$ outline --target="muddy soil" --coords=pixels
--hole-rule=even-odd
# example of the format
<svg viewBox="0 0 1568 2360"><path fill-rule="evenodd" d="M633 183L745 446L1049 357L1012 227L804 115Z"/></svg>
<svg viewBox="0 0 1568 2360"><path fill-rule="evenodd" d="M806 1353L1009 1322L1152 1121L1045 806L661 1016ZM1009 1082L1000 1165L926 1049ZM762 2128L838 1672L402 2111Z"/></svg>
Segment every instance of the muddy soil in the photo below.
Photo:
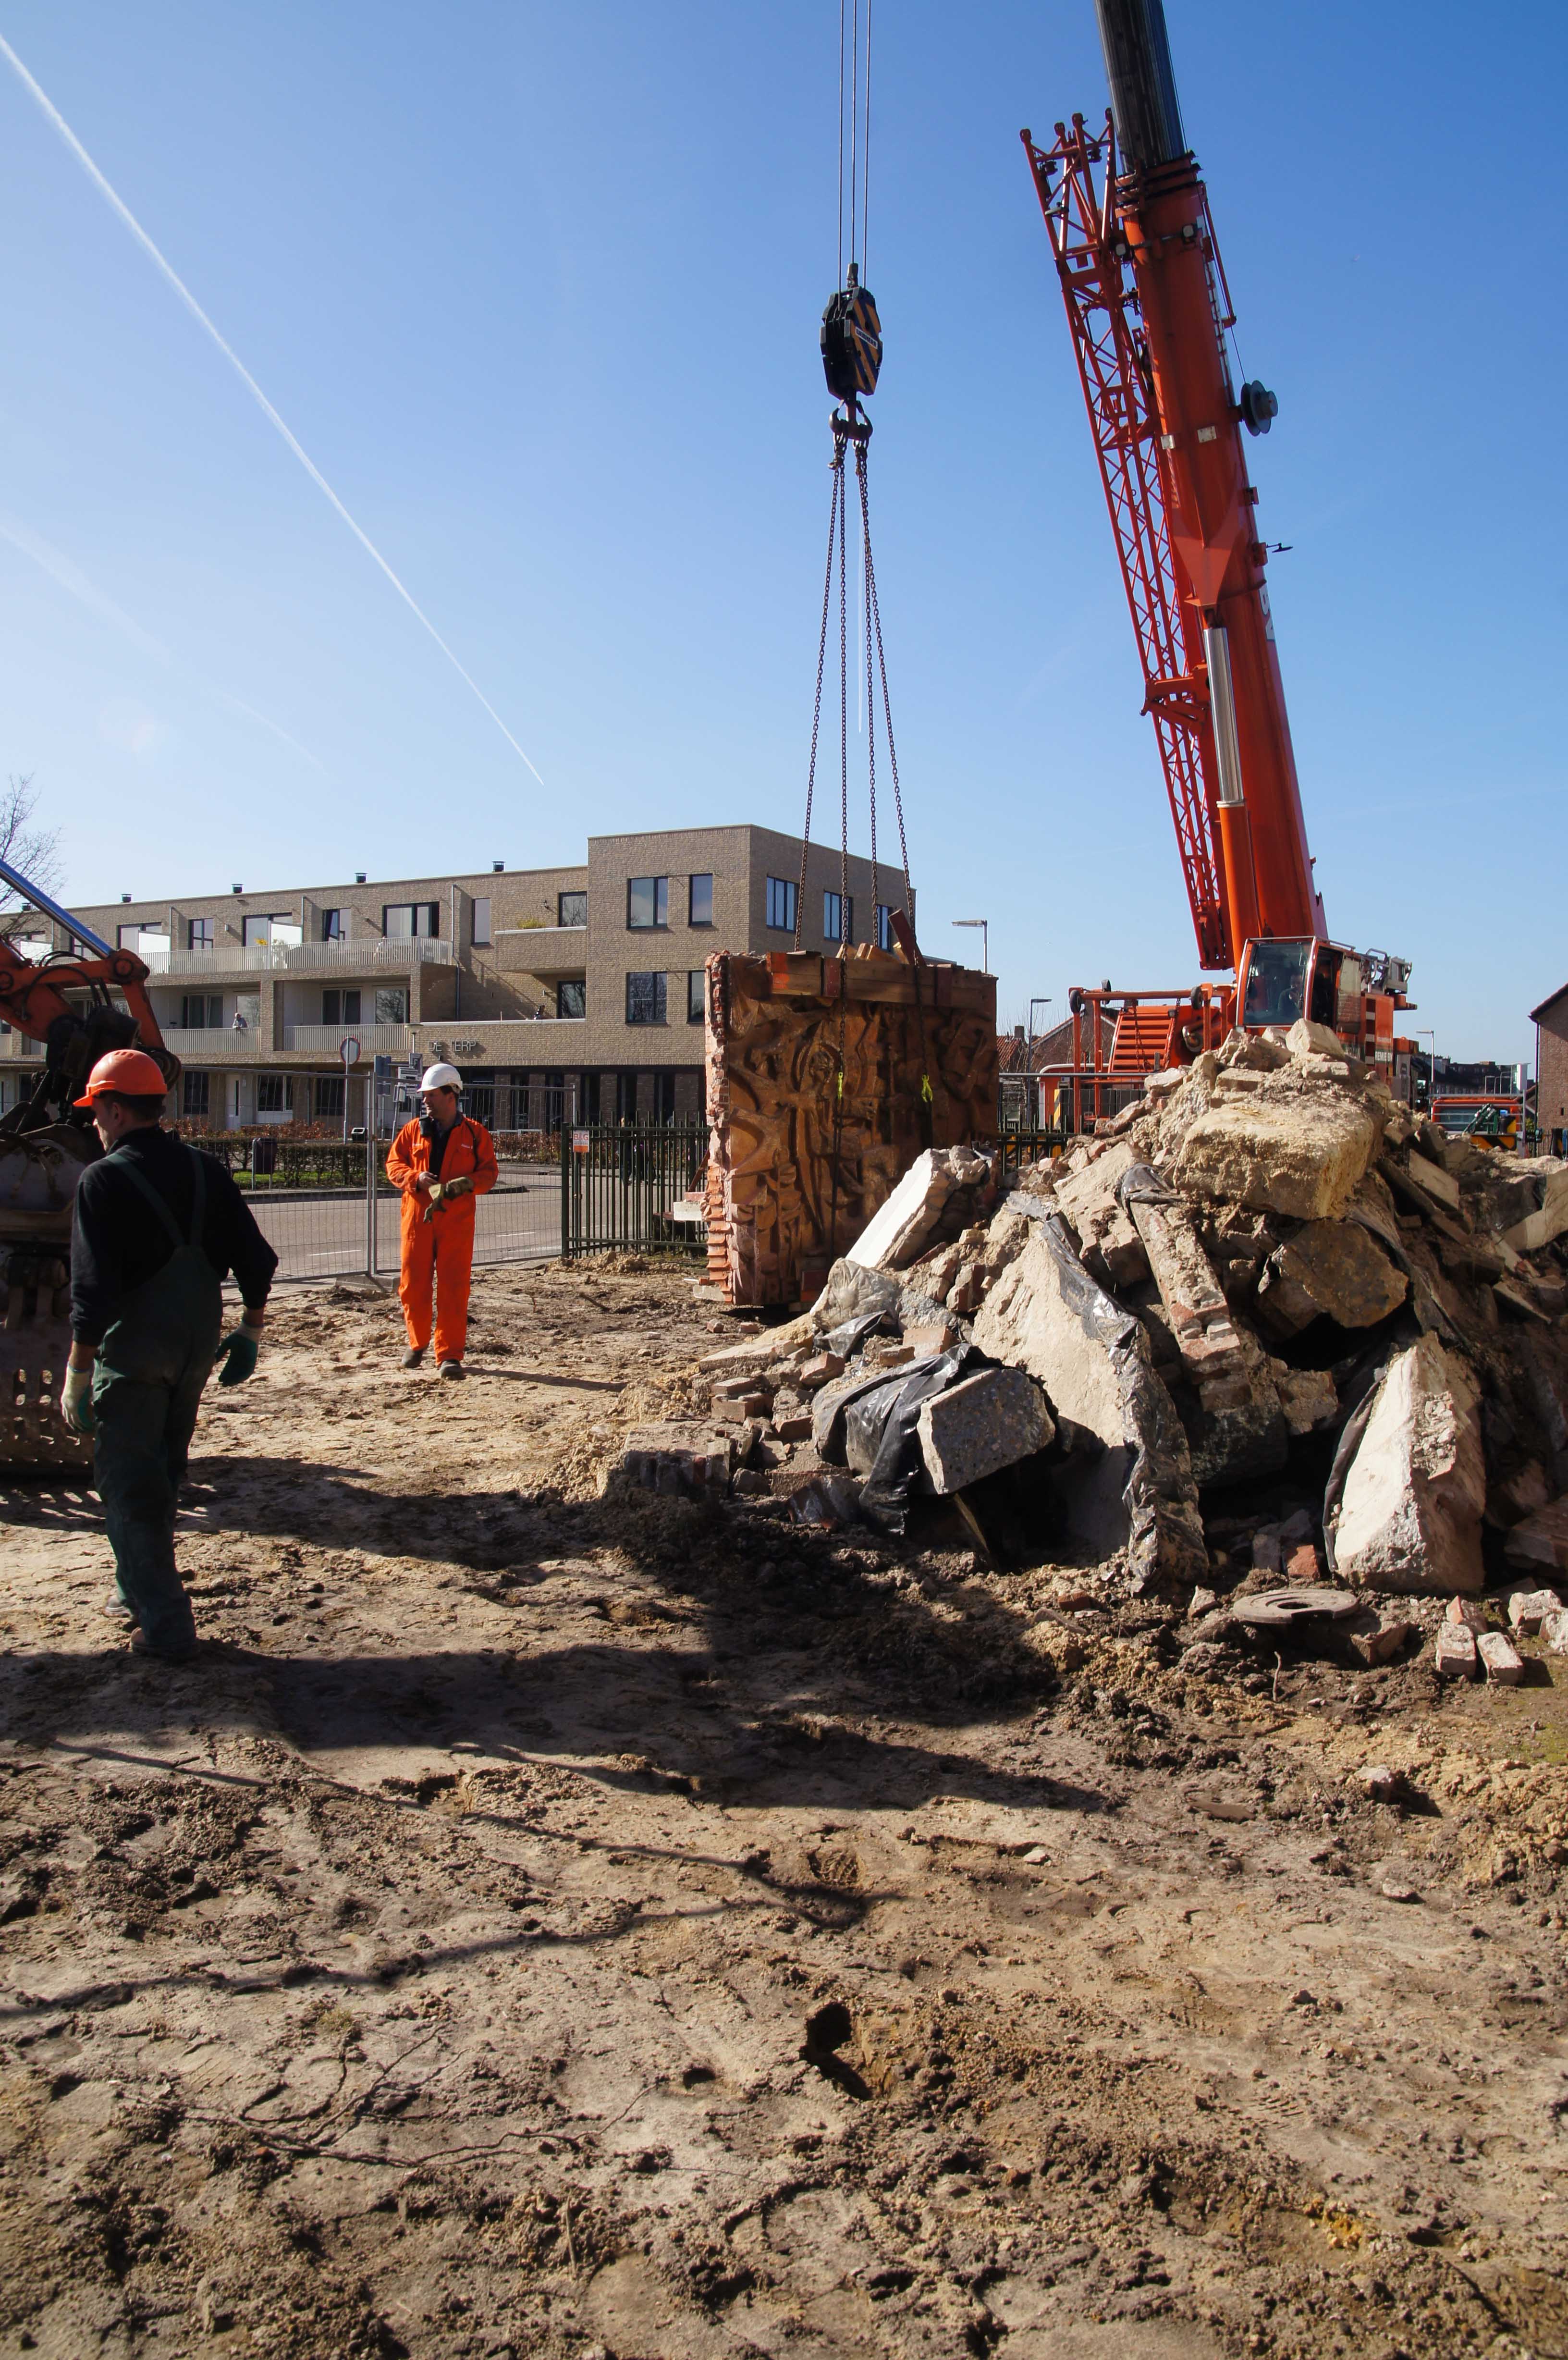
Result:
<svg viewBox="0 0 1568 2360"><path fill-rule="evenodd" d="M185 1669L135 1659L101 1612L110 1564L93 1494L14 1480L5 1488L0 1825L0 2355L525 2355L713 2360L745 2355L1192 2360L1221 2355L1568 2355L1565 1664L1535 1662L1526 1688L1443 1694L1420 1664L1361 1675L1308 1659L1185 1670L1158 1610L1053 1611L1050 1569L991 1575L941 1525L897 1545L793 1528L780 1502L600 1501L597 1485L628 1425L678 1411L713 1320L671 1273L481 1272L470 1382L400 1371L392 1307L339 1288L285 1297L255 1381L204 1411L180 1541L205 1645ZM1399 1806L1367 1799L1368 1762L1407 1774Z"/></svg>

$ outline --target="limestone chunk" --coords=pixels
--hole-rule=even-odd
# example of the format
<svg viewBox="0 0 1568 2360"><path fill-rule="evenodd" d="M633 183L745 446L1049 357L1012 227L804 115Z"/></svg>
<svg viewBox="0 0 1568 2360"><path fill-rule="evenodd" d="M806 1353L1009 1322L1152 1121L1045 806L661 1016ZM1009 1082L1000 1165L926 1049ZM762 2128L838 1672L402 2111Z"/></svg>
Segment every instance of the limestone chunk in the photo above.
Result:
<svg viewBox="0 0 1568 2360"><path fill-rule="evenodd" d="M1430 1332L1390 1359L1380 1378L1347 1471L1334 1524L1334 1563L1341 1579L1388 1591L1478 1594L1484 1584L1479 1533L1486 1489L1475 1386L1461 1362Z"/></svg>
<svg viewBox="0 0 1568 2360"><path fill-rule="evenodd" d="M1376 1325L1405 1300L1409 1284L1363 1225L1350 1221L1321 1219L1310 1222L1274 1252L1259 1289L1259 1306L1270 1327L1286 1335L1298 1332L1322 1313L1350 1329Z"/></svg>
<svg viewBox="0 0 1568 2360"><path fill-rule="evenodd" d="M1379 1125L1350 1093L1303 1089L1281 1080L1237 1103L1211 1106L1189 1128L1175 1158L1174 1179L1184 1196L1273 1211L1306 1221L1340 1216L1370 1164L1379 1142Z"/></svg>

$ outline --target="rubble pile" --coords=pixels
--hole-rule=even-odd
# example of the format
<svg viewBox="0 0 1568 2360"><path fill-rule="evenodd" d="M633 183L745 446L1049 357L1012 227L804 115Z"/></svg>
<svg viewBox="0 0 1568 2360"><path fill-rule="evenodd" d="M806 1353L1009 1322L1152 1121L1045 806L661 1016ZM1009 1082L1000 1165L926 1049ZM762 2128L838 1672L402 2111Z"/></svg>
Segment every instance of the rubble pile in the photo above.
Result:
<svg viewBox="0 0 1568 2360"><path fill-rule="evenodd" d="M709 1355L707 1417L636 1435L613 1480L672 1491L776 1495L801 1520L903 1533L910 1517L957 1513L988 1561L1091 1566L1102 1594L1161 1601L1186 1612L1190 1645L1266 1626L1337 1623L1363 1662L1387 1661L1425 1627L1439 1671L1515 1679L1513 1638L1463 1604L1511 1580L1541 1633L1562 1601L1536 1586L1568 1568L1568 1164L1520 1161L1420 1121L1324 1028L1304 1022L1226 1044L1149 1082L1144 1098L1063 1153L1002 1183L992 1160L960 1147L919 1155L805 1314ZM1388 1597L1454 1603L1382 1609Z"/></svg>

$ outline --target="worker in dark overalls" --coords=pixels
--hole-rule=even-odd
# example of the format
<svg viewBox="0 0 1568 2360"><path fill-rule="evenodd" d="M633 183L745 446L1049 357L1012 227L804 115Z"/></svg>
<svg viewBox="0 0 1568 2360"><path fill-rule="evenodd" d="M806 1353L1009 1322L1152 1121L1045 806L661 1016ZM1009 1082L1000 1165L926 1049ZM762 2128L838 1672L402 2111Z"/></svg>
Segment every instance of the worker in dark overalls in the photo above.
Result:
<svg viewBox="0 0 1568 2360"><path fill-rule="evenodd" d="M105 1611L133 1625L131 1644L140 1653L176 1662L188 1659L196 1646L192 1610L176 1568L174 1540L177 1497L204 1385L221 1356L220 1384L237 1384L254 1372L276 1258L227 1169L161 1127L167 1085L158 1064L144 1051L119 1049L97 1060L78 1106L88 1110L106 1153L82 1175L74 1201L71 1275L71 1345L60 1406L66 1426L94 1439L94 1476L116 1565L116 1589ZM222 1281L232 1271L245 1306L241 1325L222 1340Z"/></svg>

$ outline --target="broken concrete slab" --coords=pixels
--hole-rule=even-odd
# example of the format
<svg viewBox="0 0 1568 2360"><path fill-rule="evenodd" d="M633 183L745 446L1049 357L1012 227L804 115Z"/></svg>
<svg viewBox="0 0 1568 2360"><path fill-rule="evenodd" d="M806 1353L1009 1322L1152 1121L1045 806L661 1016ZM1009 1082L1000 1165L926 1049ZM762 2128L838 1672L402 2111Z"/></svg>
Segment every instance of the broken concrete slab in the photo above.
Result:
<svg viewBox="0 0 1568 2360"><path fill-rule="evenodd" d="M1285 1046L1290 1057L1301 1060L1312 1055L1326 1056L1336 1061L1345 1061L1346 1054L1345 1044L1330 1027L1311 1020L1298 1019L1290 1027L1285 1037Z"/></svg>
<svg viewBox="0 0 1568 2360"><path fill-rule="evenodd" d="M1524 1681L1526 1668L1524 1661L1508 1637L1500 1632L1487 1631L1477 1635L1475 1643L1477 1654L1487 1680L1500 1686L1518 1686Z"/></svg>
<svg viewBox="0 0 1568 2360"><path fill-rule="evenodd" d="M941 1494L955 1492L1048 1447L1056 1432L1039 1383L1022 1368L1001 1367L980 1371L921 1404L917 1423L923 1462L933 1491Z"/></svg>
<svg viewBox="0 0 1568 2360"><path fill-rule="evenodd" d="M1215 1105L1198 1116L1181 1142L1172 1174L1181 1194L1213 1202L1268 1209L1305 1221L1339 1216L1370 1165L1379 1141L1379 1125L1351 1093L1305 1087L1285 1074L1241 1104Z"/></svg>
<svg viewBox="0 0 1568 2360"><path fill-rule="evenodd" d="M1540 1635L1551 1653L1568 1655L1568 1611L1560 1611L1545 1617L1541 1626Z"/></svg>
<svg viewBox="0 0 1568 2360"><path fill-rule="evenodd" d="M1568 1572L1568 1495L1563 1495L1513 1525L1505 1541L1505 1553L1511 1564L1521 1567L1541 1567Z"/></svg>
<svg viewBox="0 0 1568 2360"><path fill-rule="evenodd" d="M846 1259L866 1269L888 1272L903 1269L918 1258L956 1191L977 1186L989 1180L989 1163L964 1145L950 1149L930 1149L918 1155L847 1251Z"/></svg>
<svg viewBox="0 0 1568 2360"><path fill-rule="evenodd" d="M1269 1326L1283 1335L1298 1333L1321 1314L1349 1328L1375 1326L1405 1301L1409 1284L1365 1226L1356 1221L1322 1219L1308 1223L1278 1248L1270 1258L1259 1287L1258 1307Z"/></svg>
<svg viewBox="0 0 1568 2360"><path fill-rule="evenodd" d="M1434 1335L1426 1334L1390 1359L1378 1380L1337 1500L1325 1513L1325 1528L1333 1536L1333 1563L1341 1578L1363 1587L1403 1592L1477 1594L1485 1585L1479 1537L1486 1487L1475 1385L1458 1357L1448 1353Z"/></svg>
<svg viewBox="0 0 1568 2360"><path fill-rule="evenodd" d="M1559 1169L1546 1175L1541 1207L1504 1231L1504 1241L1519 1253L1538 1251L1568 1230L1568 1169Z"/></svg>
<svg viewBox="0 0 1568 2360"><path fill-rule="evenodd" d="M1207 1557L1186 1439L1170 1395L1154 1371L1148 1335L1135 1317L1116 1304L1083 1270L1059 1216L1036 1222L1025 1250L1000 1276L975 1322L975 1343L989 1359L1028 1370L1043 1386L1054 1415L1070 1420L1100 1446L1097 1454L1073 1452L1056 1480L1071 1530L1105 1556L1126 1546L1144 1583L1192 1585L1207 1571Z"/></svg>

